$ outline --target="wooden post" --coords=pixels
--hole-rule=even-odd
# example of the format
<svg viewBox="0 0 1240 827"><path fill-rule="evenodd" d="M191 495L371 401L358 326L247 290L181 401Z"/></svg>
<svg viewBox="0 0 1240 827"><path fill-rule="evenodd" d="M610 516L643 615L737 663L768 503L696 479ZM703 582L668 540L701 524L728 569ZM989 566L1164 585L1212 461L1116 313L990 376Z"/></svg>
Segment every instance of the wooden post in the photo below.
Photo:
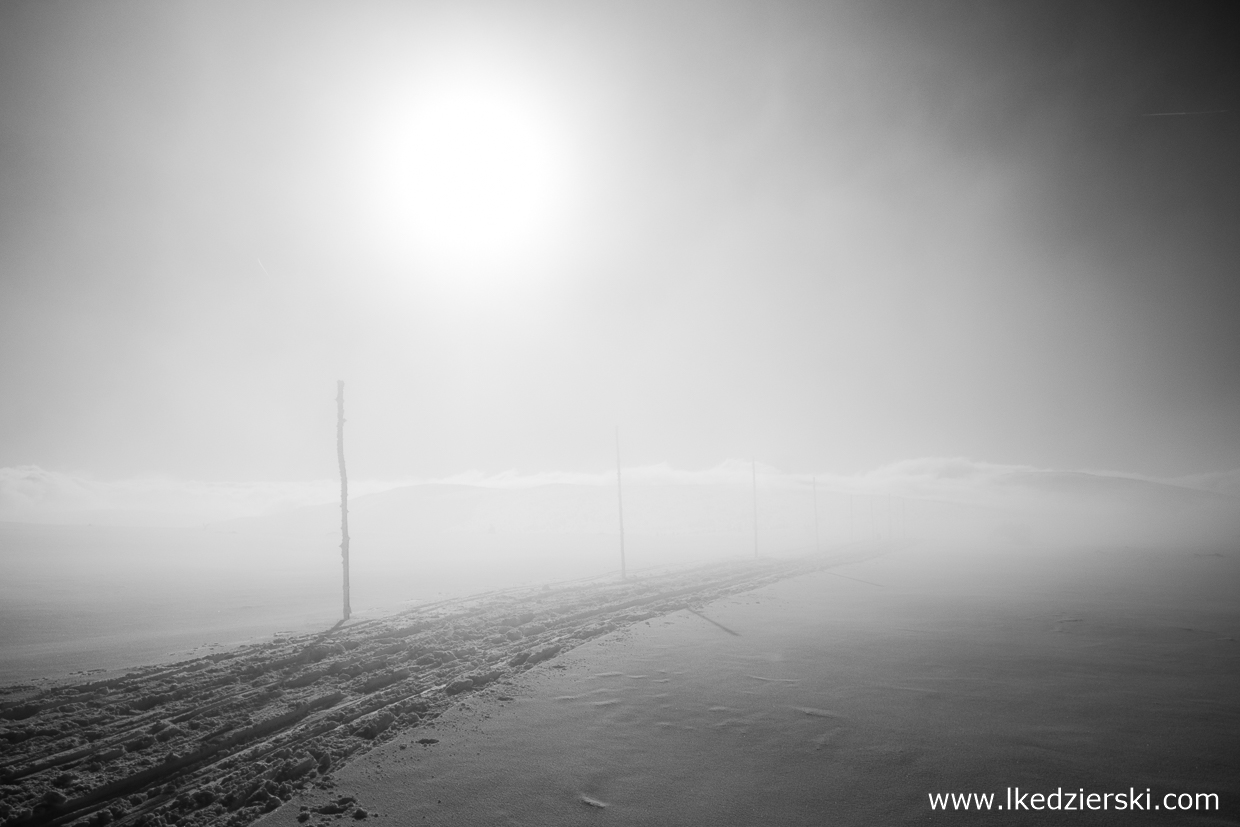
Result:
<svg viewBox="0 0 1240 827"><path fill-rule="evenodd" d="M616 470L617 474L617 490L620 544L621 578L626 580L626 566L623 513L620 443L619 438L619 429L617 424L615 431L616 452L617 464Z"/></svg>
<svg viewBox="0 0 1240 827"><path fill-rule="evenodd" d="M815 542L815 553L820 553L819 519L816 492L816 476L811 478L812 484L812 490L814 514Z"/></svg>
<svg viewBox="0 0 1240 827"><path fill-rule="evenodd" d="M751 460L752 484L753 525L754 551L755 558L758 558L758 523L757 500L756 475L756 458Z"/></svg>
<svg viewBox="0 0 1240 827"><path fill-rule="evenodd" d="M338 394L336 399L338 412L337 449L341 483L341 527L342 537L341 546L343 577L343 619L348 620L351 616L349 569L349 545L347 495L347 480L344 449L344 380L338 380Z"/></svg>

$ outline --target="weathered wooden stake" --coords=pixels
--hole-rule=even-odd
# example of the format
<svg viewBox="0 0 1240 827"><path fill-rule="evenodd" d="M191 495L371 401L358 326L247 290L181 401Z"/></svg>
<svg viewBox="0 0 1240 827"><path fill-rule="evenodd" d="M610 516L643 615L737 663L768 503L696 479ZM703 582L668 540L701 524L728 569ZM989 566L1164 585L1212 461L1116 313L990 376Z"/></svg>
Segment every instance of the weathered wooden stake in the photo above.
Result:
<svg viewBox="0 0 1240 827"><path fill-rule="evenodd" d="M814 516L815 538L815 553L820 552L819 525L819 521L816 491L816 475L812 479L812 489Z"/></svg>
<svg viewBox="0 0 1240 827"><path fill-rule="evenodd" d="M344 380L338 380L338 394L336 399L338 411L337 447L341 484L341 527L342 537L341 546L343 577L343 619L348 620L351 616L349 569L349 545L347 497L347 479L344 450Z"/></svg>
<svg viewBox="0 0 1240 827"><path fill-rule="evenodd" d="M753 526L754 550L755 558L758 558L758 522L757 499L756 474L756 458L751 460L753 513Z"/></svg>
<svg viewBox="0 0 1240 827"><path fill-rule="evenodd" d="M620 452L619 429L617 424L616 429L617 487L619 526L620 546L621 578L626 580L626 566L624 532L622 491L621 474L621 459Z"/></svg>

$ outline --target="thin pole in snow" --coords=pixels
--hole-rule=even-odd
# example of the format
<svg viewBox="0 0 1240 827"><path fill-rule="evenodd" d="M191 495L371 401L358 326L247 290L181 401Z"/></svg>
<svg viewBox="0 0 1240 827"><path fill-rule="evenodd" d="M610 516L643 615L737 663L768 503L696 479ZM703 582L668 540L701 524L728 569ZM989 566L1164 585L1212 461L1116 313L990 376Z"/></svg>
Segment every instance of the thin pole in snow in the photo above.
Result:
<svg viewBox="0 0 1240 827"><path fill-rule="evenodd" d="M753 518L754 554L758 558L758 523L757 500L756 473L756 458L751 460L752 484Z"/></svg>
<svg viewBox="0 0 1240 827"><path fill-rule="evenodd" d="M617 490L619 525L620 546L621 578L626 580L626 567L624 533L621 469L621 457L620 452L619 429L617 424L615 431L616 455Z"/></svg>
<svg viewBox="0 0 1240 827"><path fill-rule="evenodd" d="M341 530L342 538L341 545L343 580L343 619L348 620L351 616L349 569L349 540L347 514L347 479L344 450L344 380L338 380L338 394L336 399L338 411L337 449L341 483Z"/></svg>
<svg viewBox="0 0 1240 827"><path fill-rule="evenodd" d="M814 511L815 547L815 553L820 552L819 527L819 523L818 506L816 492L816 476L811 478L812 484L813 507Z"/></svg>

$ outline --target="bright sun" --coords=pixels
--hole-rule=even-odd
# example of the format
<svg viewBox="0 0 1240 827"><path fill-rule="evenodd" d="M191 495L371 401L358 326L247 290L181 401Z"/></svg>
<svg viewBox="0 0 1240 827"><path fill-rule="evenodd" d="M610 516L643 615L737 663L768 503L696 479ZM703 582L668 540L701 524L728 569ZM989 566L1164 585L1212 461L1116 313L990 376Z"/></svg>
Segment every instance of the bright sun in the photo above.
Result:
<svg viewBox="0 0 1240 827"><path fill-rule="evenodd" d="M551 131L535 109L511 90L495 85L459 83L424 98L413 117L406 178L411 201L414 242L422 253L453 263L495 264L544 242L559 197L562 181L562 163Z"/></svg>

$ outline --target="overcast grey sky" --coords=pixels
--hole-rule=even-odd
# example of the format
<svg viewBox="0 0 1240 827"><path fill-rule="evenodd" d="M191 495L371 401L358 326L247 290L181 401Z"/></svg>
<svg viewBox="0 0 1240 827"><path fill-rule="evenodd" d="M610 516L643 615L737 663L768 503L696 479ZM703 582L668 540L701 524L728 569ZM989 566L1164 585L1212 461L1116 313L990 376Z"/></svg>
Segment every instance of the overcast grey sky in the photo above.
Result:
<svg viewBox="0 0 1240 827"><path fill-rule="evenodd" d="M28 464L107 477L162 475L186 479L317 479L334 474L334 380L347 380L350 472L360 478L429 477L469 470L597 471L612 463L612 427L622 426L627 462L697 468L749 455L786 470L849 473L916 456L966 456L1004 463L1173 475L1240 467L1240 254L1235 31L1205 5L918 2L333 3L4 2L0 19L0 467ZM413 186L436 152L479 145L443 168L484 170L462 184L492 210L469 225L450 190Z"/></svg>

